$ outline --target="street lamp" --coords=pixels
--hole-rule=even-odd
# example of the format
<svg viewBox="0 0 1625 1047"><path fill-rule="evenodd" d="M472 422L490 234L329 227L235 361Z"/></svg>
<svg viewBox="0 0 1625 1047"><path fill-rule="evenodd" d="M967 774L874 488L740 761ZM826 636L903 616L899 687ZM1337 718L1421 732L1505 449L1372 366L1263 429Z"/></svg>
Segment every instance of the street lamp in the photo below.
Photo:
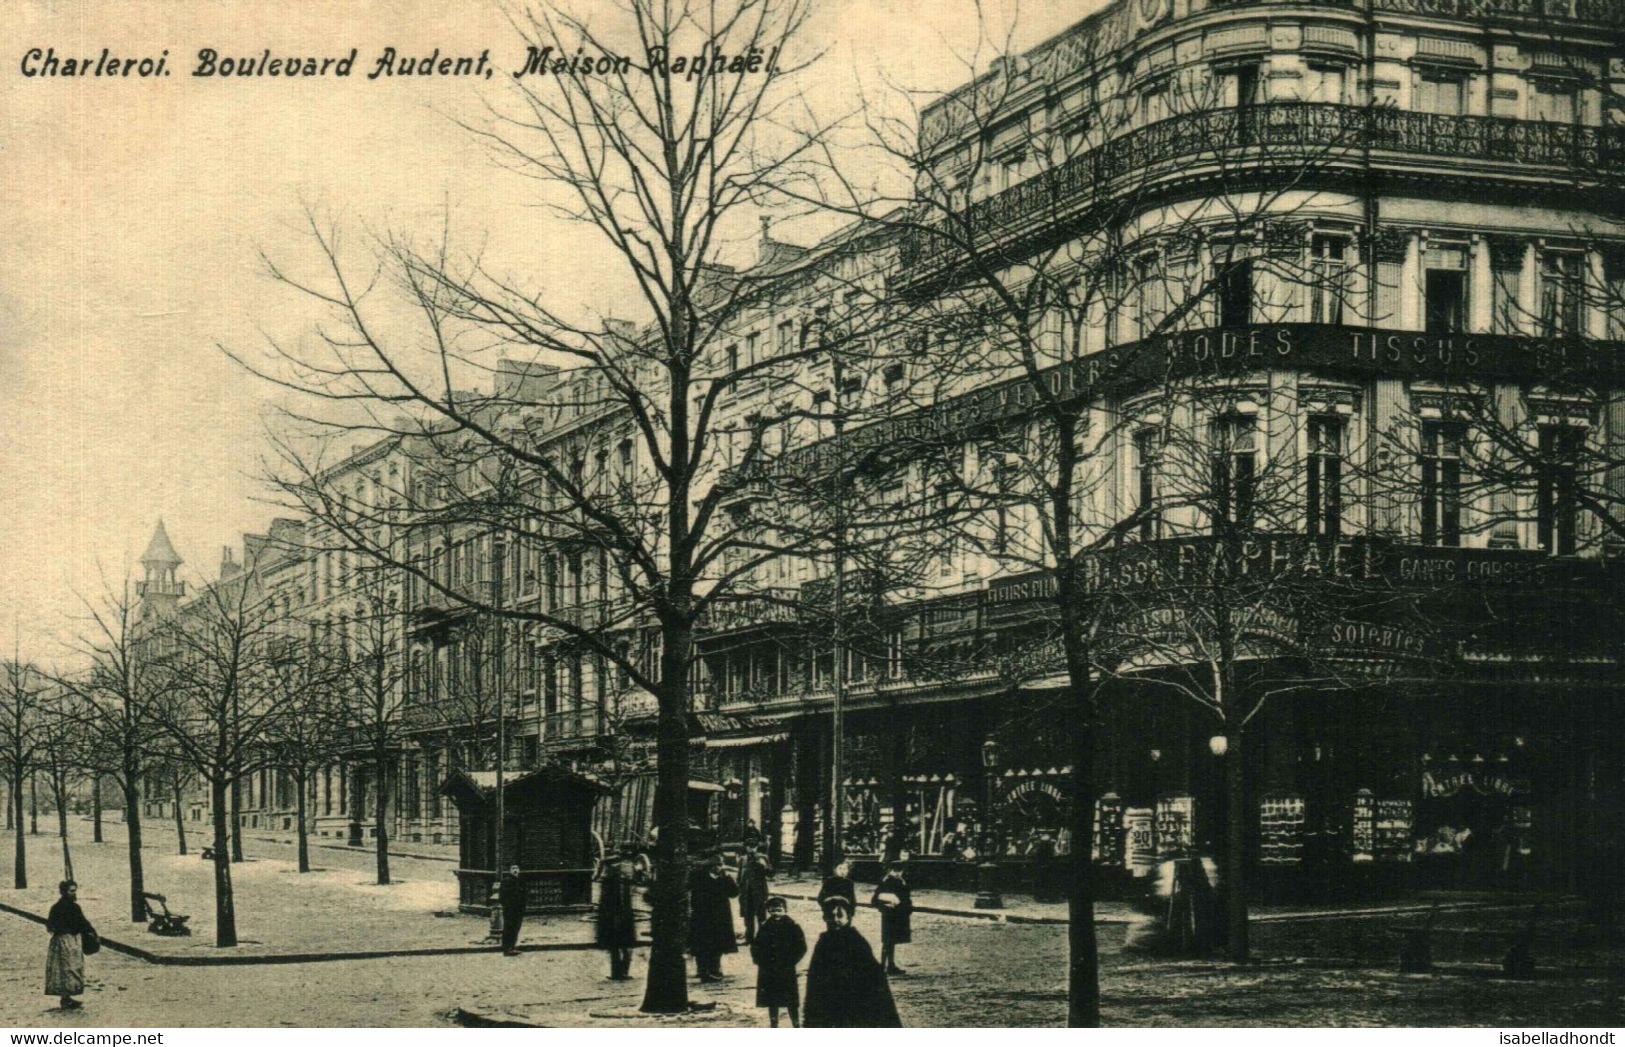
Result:
<svg viewBox="0 0 1625 1047"><path fill-rule="evenodd" d="M834 433L835 460L830 482L834 524L832 540L833 575L832 616L832 672L831 749L829 819L824 832L826 848L825 863L831 874L843 858L845 806L844 786L845 770L845 732L844 721L846 690L845 664L846 646L844 626L845 576L845 523L843 514L844 420L842 413L842 371L839 360L832 359L833 386L828 390L815 392L812 398L815 409L827 404Z"/></svg>
<svg viewBox="0 0 1625 1047"><path fill-rule="evenodd" d="M504 772L507 743L503 664L503 634L506 623L498 616L493 616L495 625L493 637L493 680L496 702L497 735L495 769L495 827L493 835L493 869L491 909L491 935L500 939L503 929L503 918L499 895L503 863L503 839L505 828ZM491 537L492 568L491 579L491 600L493 609L499 612L502 604L502 583L505 563L505 535L494 531Z"/></svg>
<svg viewBox="0 0 1625 1047"><path fill-rule="evenodd" d="M992 825L994 770L998 764L998 744L990 737L981 745L981 756L984 786L984 800L980 849L982 860L978 867L978 890L973 906L978 909L1000 909L1004 907L997 880L999 868L994 860L994 839Z"/></svg>

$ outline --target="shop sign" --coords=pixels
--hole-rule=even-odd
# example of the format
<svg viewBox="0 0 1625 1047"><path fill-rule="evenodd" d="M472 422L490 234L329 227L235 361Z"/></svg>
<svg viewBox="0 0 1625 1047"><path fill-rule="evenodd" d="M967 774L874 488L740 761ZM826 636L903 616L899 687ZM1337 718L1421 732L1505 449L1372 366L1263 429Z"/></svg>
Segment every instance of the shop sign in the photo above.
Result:
<svg viewBox="0 0 1625 1047"><path fill-rule="evenodd" d="M1436 655L1427 636L1402 626L1362 622L1345 621L1334 623L1328 631L1331 646L1342 654L1354 654L1385 658L1400 657L1421 659Z"/></svg>
<svg viewBox="0 0 1625 1047"><path fill-rule="evenodd" d="M1421 793L1424 798L1431 799L1449 798L1468 790L1481 795L1497 795L1510 797L1524 792L1521 783L1502 774L1464 769L1436 775L1431 772L1423 772L1421 784Z"/></svg>
<svg viewBox="0 0 1625 1047"><path fill-rule="evenodd" d="M1029 780L1017 784L1008 791L1005 798L1007 802L1015 802L1033 794L1041 794L1046 795L1058 802L1065 802L1065 795L1057 785L1051 782L1034 780Z"/></svg>
<svg viewBox="0 0 1625 1047"><path fill-rule="evenodd" d="M1131 808L1124 814L1125 838L1124 862L1136 877L1148 876L1154 872L1157 863L1153 823L1154 814L1151 808Z"/></svg>
<svg viewBox="0 0 1625 1047"><path fill-rule="evenodd" d="M958 438L980 426L1029 414L1043 400L1073 401L1112 390L1127 390L1179 377L1226 376L1279 367L1361 376L1464 381L1509 380L1561 380L1615 385L1625 379L1625 347L1621 343L1482 334L1439 335L1389 329L1316 324L1275 324L1174 333L1118 346L1037 373L976 389L933 406L888 419L842 436L848 451L865 452ZM792 469L827 460L833 444L826 440L793 457Z"/></svg>

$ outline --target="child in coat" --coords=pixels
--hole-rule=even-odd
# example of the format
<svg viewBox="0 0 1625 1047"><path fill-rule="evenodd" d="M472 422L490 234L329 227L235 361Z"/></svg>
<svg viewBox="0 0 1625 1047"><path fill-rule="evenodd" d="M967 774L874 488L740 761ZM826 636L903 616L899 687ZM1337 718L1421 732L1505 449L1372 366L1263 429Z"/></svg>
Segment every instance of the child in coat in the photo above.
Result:
<svg viewBox="0 0 1625 1047"><path fill-rule="evenodd" d="M787 1008L791 1028L799 1027L799 989L796 966L807 950L805 937L799 925L789 918L785 899L771 896L765 904L765 919L756 933L751 945L751 957L758 967L756 1005L768 1009L771 1028L778 1028L780 1007Z"/></svg>
<svg viewBox="0 0 1625 1047"><path fill-rule="evenodd" d="M881 934L882 954L881 961L889 975L901 975L905 973L895 962L896 946L911 942L911 916L913 909L910 886L906 883L904 862L892 862L870 901L881 912Z"/></svg>

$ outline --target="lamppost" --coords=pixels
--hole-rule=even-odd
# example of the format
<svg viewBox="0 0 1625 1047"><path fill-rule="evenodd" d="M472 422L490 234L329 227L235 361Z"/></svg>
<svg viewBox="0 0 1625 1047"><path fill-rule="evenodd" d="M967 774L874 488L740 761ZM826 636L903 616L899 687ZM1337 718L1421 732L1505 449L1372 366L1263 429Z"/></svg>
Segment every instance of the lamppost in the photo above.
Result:
<svg viewBox="0 0 1625 1047"><path fill-rule="evenodd" d="M845 640L844 631L845 565L843 502L843 448L844 422L840 407L840 371L838 362L834 366L835 388L833 395L836 468L834 474L834 548L835 556L833 594L834 608L832 647L833 663L832 728L832 851L829 862L831 873L842 859L845 812L844 773Z"/></svg>
<svg viewBox="0 0 1625 1047"><path fill-rule="evenodd" d="M503 673L503 638L504 624L500 617L493 615L495 626L492 642L492 682L495 690L497 731L495 768L495 825L493 835L493 872L490 914L492 936L500 938L503 928L502 908L499 896L503 862L503 841L505 826L504 774L506 751L505 696ZM491 537L492 558L491 601L494 610L501 608L505 553L505 540L502 534L494 531Z"/></svg>
<svg viewBox="0 0 1625 1047"><path fill-rule="evenodd" d="M844 774L845 639L844 630L845 568L843 496L844 438L844 420L841 401L842 369L838 360L832 360L832 389L813 394L813 404L830 404L834 434L835 460L831 475L831 496L833 516L832 680L831 752L829 823L825 828L825 871L831 874L842 859L845 811Z"/></svg>
<svg viewBox="0 0 1625 1047"><path fill-rule="evenodd" d="M991 736L983 742L981 749L984 789L984 799L980 847L981 861L978 867L978 890L973 906L978 909L1003 909L1002 896L998 886L998 867L994 859L994 835L992 825L992 817L995 771L999 755L997 742Z"/></svg>

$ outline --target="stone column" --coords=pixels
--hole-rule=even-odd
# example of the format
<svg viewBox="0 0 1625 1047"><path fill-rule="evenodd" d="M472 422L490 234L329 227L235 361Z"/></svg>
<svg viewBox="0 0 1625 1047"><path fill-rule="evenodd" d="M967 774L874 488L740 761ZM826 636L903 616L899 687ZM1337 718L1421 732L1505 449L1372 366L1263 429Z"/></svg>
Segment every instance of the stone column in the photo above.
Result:
<svg viewBox="0 0 1625 1047"><path fill-rule="evenodd" d="M1418 331L1424 329L1422 308L1423 278L1420 236L1413 233L1406 237L1399 289L1399 313L1397 326L1402 330Z"/></svg>
<svg viewBox="0 0 1625 1047"><path fill-rule="evenodd" d="M1487 333L1491 330L1493 319L1493 301L1494 293L1490 245L1486 237L1474 235L1471 242L1468 297L1469 311L1467 330L1472 333Z"/></svg>
<svg viewBox="0 0 1625 1047"><path fill-rule="evenodd" d="M1519 332L1526 335L1536 334L1540 306L1538 292L1538 252L1535 242L1525 244L1523 265L1519 281L1519 299L1514 318Z"/></svg>

